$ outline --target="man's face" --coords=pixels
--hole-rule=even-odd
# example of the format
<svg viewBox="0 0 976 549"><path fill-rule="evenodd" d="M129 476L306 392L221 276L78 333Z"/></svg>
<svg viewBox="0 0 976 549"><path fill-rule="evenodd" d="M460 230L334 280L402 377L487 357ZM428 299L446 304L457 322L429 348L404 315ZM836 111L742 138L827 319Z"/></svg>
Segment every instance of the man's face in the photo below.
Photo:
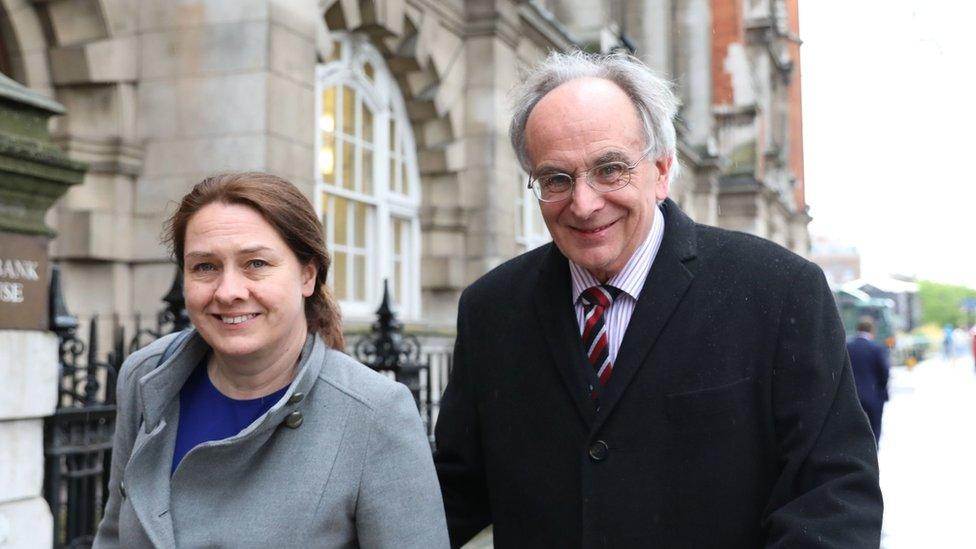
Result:
<svg viewBox="0 0 976 549"><path fill-rule="evenodd" d="M532 110L526 125L526 141L533 174L556 171L578 177L571 196L560 202L540 202L541 213L557 247L570 259L604 282L620 271L647 235L652 224L657 200L666 199L668 190L667 174L671 159L645 159L631 172L630 185L608 193L598 193L585 183L585 170L603 163L621 160L630 165L640 158L646 145L638 113L628 96L617 86L608 80L593 78L581 78L562 85L545 95Z"/></svg>

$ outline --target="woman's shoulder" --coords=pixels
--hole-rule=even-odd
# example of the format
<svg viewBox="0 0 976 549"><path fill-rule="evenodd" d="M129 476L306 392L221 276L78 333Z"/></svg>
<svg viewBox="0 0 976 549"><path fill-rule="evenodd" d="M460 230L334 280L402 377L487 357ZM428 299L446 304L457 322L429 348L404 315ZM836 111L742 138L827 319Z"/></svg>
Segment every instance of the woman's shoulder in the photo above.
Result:
<svg viewBox="0 0 976 549"><path fill-rule="evenodd" d="M119 373L120 383L126 383L133 379L138 379L158 366L164 353L168 352L172 353L171 344L179 344L183 331L165 335L130 354L124 361Z"/></svg>
<svg viewBox="0 0 976 549"><path fill-rule="evenodd" d="M323 358L324 362L318 376L319 382L324 383L362 405L370 409L381 408L388 405L389 401L399 392L406 392L406 387L392 379L373 370L344 353L331 349L327 349Z"/></svg>

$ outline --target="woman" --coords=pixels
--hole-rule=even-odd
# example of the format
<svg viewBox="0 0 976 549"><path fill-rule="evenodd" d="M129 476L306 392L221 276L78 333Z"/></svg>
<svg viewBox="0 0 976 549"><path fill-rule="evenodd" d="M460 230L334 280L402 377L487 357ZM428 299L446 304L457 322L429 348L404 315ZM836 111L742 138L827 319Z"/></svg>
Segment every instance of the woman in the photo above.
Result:
<svg viewBox="0 0 976 549"><path fill-rule="evenodd" d="M321 227L309 201L289 182L264 173L218 175L200 182L184 198L168 223L166 237L183 272L185 303L195 330L182 336L167 336L127 358L118 383L118 411L107 506L94 545L98 547L448 547L443 508L429 448L417 410L407 389L341 354L343 342L339 312L325 285L329 264Z"/></svg>

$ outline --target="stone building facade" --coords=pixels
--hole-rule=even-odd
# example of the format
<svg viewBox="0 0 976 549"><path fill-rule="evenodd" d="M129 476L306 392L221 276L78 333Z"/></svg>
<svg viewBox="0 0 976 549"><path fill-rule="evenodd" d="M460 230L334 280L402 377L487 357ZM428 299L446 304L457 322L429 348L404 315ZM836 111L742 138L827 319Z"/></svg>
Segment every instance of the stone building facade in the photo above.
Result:
<svg viewBox="0 0 976 549"><path fill-rule="evenodd" d="M633 47L653 68L673 77L682 100L680 153L685 173L674 185L674 196L695 219L759 234L805 254L808 248L803 193L796 0L384 0L50 0L4 0L0 20L5 72L15 79L60 101L67 108L53 132L71 157L90 164L85 182L62 199L49 221L60 232L50 252L62 262L69 305L79 316L153 314L174 273L159 239L161 223L174 202L194 182L217 171L255 169L278 173L297 183L321 210L337 259L335 285L350 321L365 321L380 298L382 278L390 279L395 301L407 320L424 325L451 326L458 292L494 265L548 239L508 143L509 91L518 78L518 66L538 59L551 49Z"/></svg>
<svg viewBox="0 0 976 549"><path fill-rule="evenodd" d="M0 0L0 71L33 90L60 102L67 112L53 121L53 137L71 158L88 164L84 183L71 188L49 215L48 223L59 232L49 252L61 265L68 307L83 319L96 315L130 324L135 315L153 318L175 270L159 240L163 220L192 184L217 171L266 170L289 178L305 192L321 214L336 262L330 279L351 328L366 327L381 296L383 279L388 279L399 316L417 330L451 333L460 291L489 269L550 239L508 141L509 91L519 79L519 67L542 58L548 50L633 48L652 67L673 79L683 103L679 125L679 156L684 169L671 194L696 220L760 234L805 255L809 247L803 187L797 0Z"/></svg>

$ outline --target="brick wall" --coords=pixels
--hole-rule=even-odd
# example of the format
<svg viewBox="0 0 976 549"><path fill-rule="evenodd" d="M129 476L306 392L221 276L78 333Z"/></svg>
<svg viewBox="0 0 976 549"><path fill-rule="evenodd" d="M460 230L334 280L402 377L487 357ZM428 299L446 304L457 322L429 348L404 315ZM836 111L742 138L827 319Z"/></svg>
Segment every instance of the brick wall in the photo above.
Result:
<svg viewBox="0 0 976 549"><path fill-rule="evenodd" d="M730 44L744 42L744 32L742 6L742 0L711 0L712 20L712 96L714 105L732 105L734 101L734 91L731 78L724 66L727 55L727 51Z"/></svg>

